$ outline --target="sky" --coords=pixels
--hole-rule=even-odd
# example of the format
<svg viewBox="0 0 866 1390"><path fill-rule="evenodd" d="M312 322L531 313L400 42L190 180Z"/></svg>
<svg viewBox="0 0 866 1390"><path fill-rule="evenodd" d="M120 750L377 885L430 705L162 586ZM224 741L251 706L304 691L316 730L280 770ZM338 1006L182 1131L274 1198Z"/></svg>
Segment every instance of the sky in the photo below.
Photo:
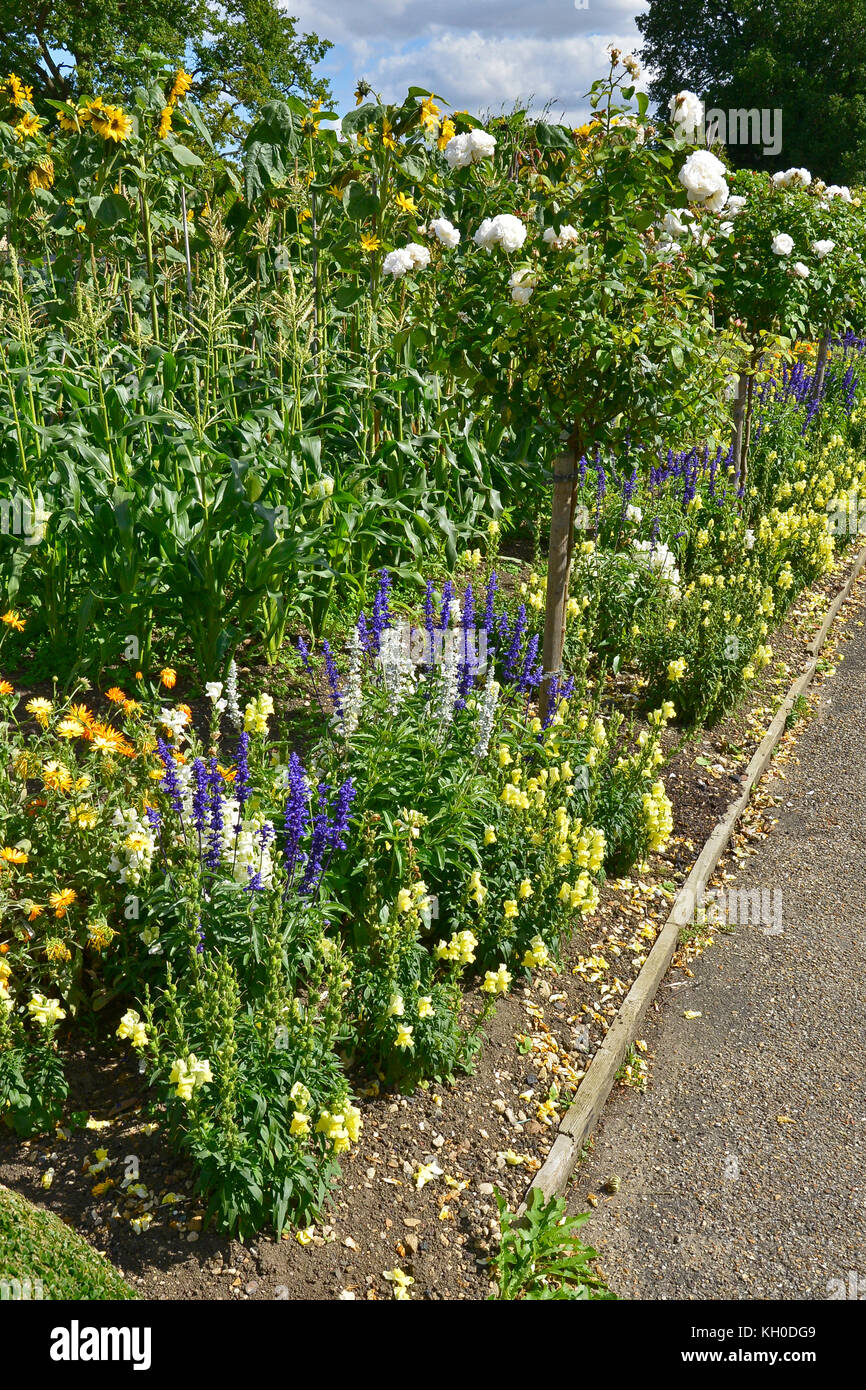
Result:
<svg viewBox="0 0 866 1390"><path fill-rule="evenodd" d="M607 70L606 47L613 43L627 53L641 45L634 16L648 7L642 0L285 0L280 0L287 12L297 18L299 32L315 32L335 45L317 70L330 79L339 113L355 106L354 87L361 76L387 101L401 99L412 84L434 90L456 110L466 109L477 114L510 109L516 100L538 111L551 101L551 118L577 125L590 110L584 97L592 81Z"/></svg>

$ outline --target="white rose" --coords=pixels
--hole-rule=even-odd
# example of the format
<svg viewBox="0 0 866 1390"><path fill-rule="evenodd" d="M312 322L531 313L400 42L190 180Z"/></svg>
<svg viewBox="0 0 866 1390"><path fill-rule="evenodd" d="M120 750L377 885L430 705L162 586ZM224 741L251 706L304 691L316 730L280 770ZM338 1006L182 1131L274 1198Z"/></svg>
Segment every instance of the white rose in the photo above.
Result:
<svg viewBox="0 0 866 1390"><path fill-rule="evenodd" d="M577 243L579 236L577 231L571 224L563 224L558 234L553 227L545 228L542 240L556 250L563 250L569 245Z"/></svg>
<svg viewBox="0 0 866 1390"><path fill-rule="evenodd" d="M808 187L812 180L810 172L804 168L792 167L785 171L780 171L773 175L773 181L777 186L786 187Z"/></svg>
<svg viewBox="0 0 866 1390"><path fill-rule="evenodd" d="M496 145L496 139L486 131L482 129L473 129L469 134L469 144L472 161L479 162L485 158L492 158Z"/></svg>
<svg viewBox="0 0 866 1390"><path fill-rule="evenodd" d="M413 242L408 244L404 249L405 253L410 257L412 268L424 268L430 264L430 253L427 247Z"/></svg>
<svg viewBox="0 0 866 1390"><path fill-rule="evenodd" d="M746 197L741 195L730 195L726 205L726 210L729 216L733 217L737 216L745 205L747 201Z"/></svg>
<svg viewBox="0 0 866 1390"><path fill-rule="evenodd" d="M775 236L773 240L771 249L775 255L784 256L790 255L794 245L793 239L788 234L782 233Z"/></svg>
<svg viewBox="0 0 866 1390"><path fill-rule="evenodd" d="M444 156L450 168L454 169L468 166L472 161L472 152L468 134L462 133L452 137L447 143L444 150Z"/></svg>
<svg viewBox="0 0 866 1390"><path fill-rule="evenodd" d="M704 117L704 106L700 99L693 93L687 90L683 90L671 98L669 106L672 121L675 127L681 127L681 133L690 138L694 138L698 128L702 125Z"/></svg>
<svg viewBox="0 0 866 1390"><path fill-rule="evenodd" d="M720 188L705 200L704 206L709 211L715 213L721 212L727 202L728 196L728 187L727 183L723 178Z"/></svg>
<svg viewBox="0 0 866 1390"><path fill-rule="evenodd" d="M685 234L686 228L684 224L676 213L672 212L667 212L662 220L662 229L670 238L677 238Z"/></svg>
<svg viewBox="0 0 866 1390"><path fill-rule="evenodd" d="M823 196L827 199L838 197L843 201L850 204L853 200L848 186L831 185L826 188Z"/></svg>
<svg viewBox="0 0 866 1390"><path fill-rule="evenodd" d="M537 282L536 277L527 269L515 271L510 278L508 283L513 300L520 305L525 305L531 297Z"/></svg>
<svg viewBox="0 0 866 1390"><path fill-rule="evenodd" d="M383 273L392 275L395 279L401 277L413 269L413 261L411 256L405 248L399 248L388 253L383 260Z"/></svg>
<svg viewBox="0 0 866 1390"><path fill-rule="evenodd" d="M452 249L459 244L461 234L447 218L436 218L430 224L430 233L436 237L440 244L447 248Z"/></svg>
<svg viewBox="0 0 866 1390"><path fill-rule="evenodd" d="M795 277L803 279L808 278L810 272L808 267L803 263L799 261L793 264L792 269L792 273Z"/></svg>
<svg viewBox="0 0 866 1390"><path fill-rule="evenodd" d="M527 234L525 225L516 217L510 214L500 214L492 219L484 219L474 236L474 240L478 246L489 249L498 244L507 252L516 250L523 245Z"/></svg>
<svg viewBox="0 0 866 1390"><path fill-rule="evenodd" d="M687 192L690 201L703 201L727 188L725 177L725 167L719 159L708 150L698 150L689 155L679 173L679 180Z"/></svg>
<svg viewBox="0 0 866 1390"><path fill-rule="evenodd" d="M811 249L818 259L822 259L830 253L835 248L835 242L828 239L814 241L811 245Z"/></svg>

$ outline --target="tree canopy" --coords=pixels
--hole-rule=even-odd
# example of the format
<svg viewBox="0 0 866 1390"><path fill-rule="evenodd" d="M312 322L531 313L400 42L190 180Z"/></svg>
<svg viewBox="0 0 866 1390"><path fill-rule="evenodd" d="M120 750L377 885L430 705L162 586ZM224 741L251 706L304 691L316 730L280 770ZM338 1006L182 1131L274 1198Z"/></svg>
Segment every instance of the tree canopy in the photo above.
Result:
<svg viewBox="0 0 866 1390"><path fill-rule="evenodd" d="M0 74L12 71L33 88L35 96L60 100L86 93L120 92L129 85L137 50L144 45L185 66L194 78L193 90L216 124L217 137L235 137L244 123L244 114L265 100L292 95L329 100L329 83L312 70L332 45L315 34L298 35L296 21L282 10L278 0L131 0L38 0L30 9L19 0L0 0Z"/></svg>
<svg viewBox="0 0 866 1390"><path fill-rule="evenodd" d="M760 146L731 145L729 151L733 164L776 168L804 166L828 181L860 182L866 178L866 0L722 0L650 0L650 9L636 20L645 41L640 56L654 74L649 95L665 108L672 94L687 87L703 97L708 107L782 110L782 148L777 156L764 156Z"/></svg>

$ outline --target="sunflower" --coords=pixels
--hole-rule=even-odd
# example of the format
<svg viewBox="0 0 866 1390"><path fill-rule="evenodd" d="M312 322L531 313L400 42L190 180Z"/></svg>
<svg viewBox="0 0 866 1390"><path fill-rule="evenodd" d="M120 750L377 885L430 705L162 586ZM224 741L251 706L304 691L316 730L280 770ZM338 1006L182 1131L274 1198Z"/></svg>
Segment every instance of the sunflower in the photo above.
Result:
<svg viewBox="0 0 866 1390"><path fill-rule="evenodd" d="M381 239L374 233L362 233L360 240L360 244L363 251L368 252L373 252L377 250L381 247Z"/></svg>
<svg viewBox="0 0 866 1390"><path fill-rule="evenodd" d="M108 105L92 117L93 129L107 141L112 140L119 144L128 138L132 130L132 120L120 107Z"/></svg>
<svg viewBox="0 0 866 1390"><path fill-rule="evenodd" d="M63 890L55 891L49 894L48 899L49 904L54 910L55 917L60 918L64 917L68 909L77 899L77 894L74 889L68 888Z"/></svg>
<svg viewBox="0 0 866 1390"><path fill-rule="evenodd" d="M193 84L193 78L181 68L176 73L173 85L168 100L170 105L174 105L179 100L183 99L185 95L191 88Z"/></svg>
<svg viewBox="0 0 866 1390"><path fill-rule="evenodd" d="M440 150L443 150L456 133L456 127L454 122L450 117L446 117L442 122L437 145Z"/></svg>
<svg viewBox="0 0 866 1390"><path fill-rule="evenodd" d="M62 131L66 133L72 133L79 132L81 128L79 123L78 112L71 102L68 102L66 110L59 110L57 113L57 121Z"/></svg>
<svg viewBox="0 0 866 1390"><path fill-rule="evenodd" d="M172 128L172 110L171 106L167 106L162 109L157 133L158 139L166 140Z"/></svg>
<svg viewBox="0 0 866 1390"><path fill-rule="evenodd" d="M26 113L20 117L14 128L16 137L20 141L29 138L34 138L44 123L41 118L34 114Z"/></svg>
<svg viewBox="0 0 866 1390"><path fill-rule="evenodd" d="M91 121L104 110L104 104L101 97L93 97L79 108L77 114L79 120L83 125Z"/></svg>
<svg viewBox="0 0 866 1390"><path fill-rule="evenodd" d="M54 180L54 165L49 156L45 155L40 157L28 172L28 182L31 194L35 192L38 187L47 190L52 187Z"/></svg>

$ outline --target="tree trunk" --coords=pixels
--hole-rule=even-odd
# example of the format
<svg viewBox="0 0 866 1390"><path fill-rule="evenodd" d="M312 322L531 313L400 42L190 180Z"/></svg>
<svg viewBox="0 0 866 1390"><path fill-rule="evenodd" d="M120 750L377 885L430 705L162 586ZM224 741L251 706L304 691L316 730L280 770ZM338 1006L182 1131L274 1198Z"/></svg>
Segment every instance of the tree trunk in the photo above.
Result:
<svg viewBox="0 0 866 1390"><path fill-rule="evenodd" d="M539 697L539 712L542 719L547 715L553 678L560 678L565 634L565 621L574 533L574 512L577 490L577 450L573 449L557 457L553 466L554 483L550 523L542 681Z"/></svg>
<svg viewBox="0 0 866 1390"><path fill-rule="evenodd" d="M827 331L821 338L817 357L810 400L815 401L820 399L822 393L830 349L830 335Z"/></svg>

